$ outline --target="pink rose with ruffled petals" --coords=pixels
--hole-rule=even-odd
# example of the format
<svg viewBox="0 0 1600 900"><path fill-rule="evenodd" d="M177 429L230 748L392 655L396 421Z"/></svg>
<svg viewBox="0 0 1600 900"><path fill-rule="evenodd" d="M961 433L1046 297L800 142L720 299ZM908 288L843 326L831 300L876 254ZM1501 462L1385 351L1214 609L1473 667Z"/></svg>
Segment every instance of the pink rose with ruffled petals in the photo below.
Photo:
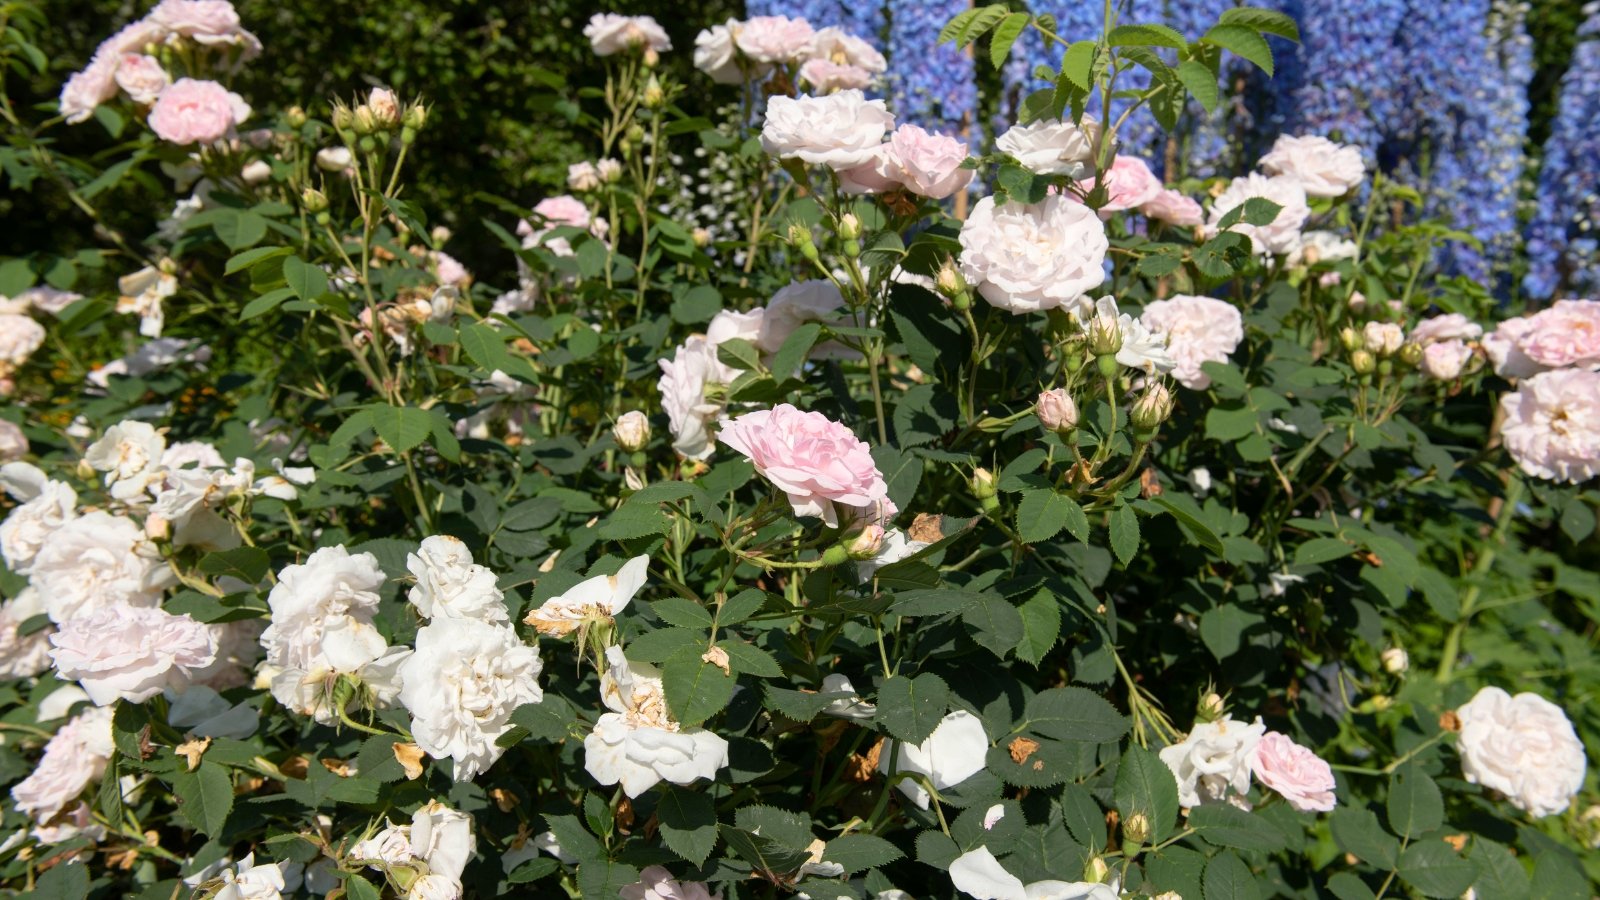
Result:
<svg viewBox="0 0 1600 900"><path fill-rule="evenodd" d="M1538 365L1553 369L1571 366L1590 369L1600 366L1600 302L1588 300L1564 300L1532 316L1530 330L1520 349Z"/></svg>
<svg viewBox="0 0 1600 900"><path fill-rule="evenodd" d="M798 59L809 50L814 32L812 27L805 19L782 16L756 16L747 21L735 31L734 38L739 49L751 59L765 63L788 63Z"/></svg>
<svg viewBox="0 0 1600 900"><path fill-rule="evenodd" d="M1200 226L1204 220L1203 209L1198 202L1176 190L1167 189L1162 191L1141 206L1139 211L1147 217L1175 226L1184 227Z"/></svg>
<svg viewBox="0 0 1600 900"><path fill-rule="evenodd" d="M50 654L62 679L78 681L96 705L107 706L119 699L140 703L169 687L181 689L188 684L190 673L209 667L216 659L217 641L208 627L187 615L173 615L157 608L112 604L64 621L49 639L54 648Z"/></svg>
<svg viewBox="0 0 1600 900"><path fill-rule="evenodd" d="M1156 199L1164 190L1162 183L1151 171L1144 161L1136 157L1119 155L1108 170L1101 175L1100 184L1106 188L1108 198L1106 204L1098 210L1103 219L1115 212L1138 208ZM1092 190L1096 183L1094 177L1078 181L1078 186L1086 192Z"/></svg>
<svg viewBox="0 0 1600 900"><path fill-rule="evenodd" d="M144 54L128 53L122 55L115 76L116 82L136 104L149 104L154 102L170 82L166 72L155 58Z"/></svg>
<svg viewBox="0 0 1600 900"><path fill-rule="evenodd" d="M111 52L98 52L86 68L70 77L63 87L59 100L59 110L67 124L78 124L87 120L99 105L111 99L117 91L116 73L120 59L118 54Z"/></svg>
<svg viewBox="0 0 1600 900"><path fill-rule="evenodd" d="M216 82L182 78L165 89L156 101L149 115L148 123L159 137L175 144L212 143L226 137L237 123L235 103L239 97Z"/></svg>
<svg viewBox="0 0 1600 900"><path fill-rule="evenodd" d="M1452 339L1450 340L1429 342L1424 345L1420 368L1429 377L1438 380L1453 380L1461 374L1473 354L1473 349L1462 340Z"/></svg>
<svg viewBox="0 0 1600 900"><path fill-rule="evenodd" d="M869 445L859 440L849 428L816 412L805 412L785 403L772 409L745 414L729 421L717 438L754 462L757 471L786 493L796 515L820 517L831 528L840 526L839 506L858 517L876 520L892 516L896 508L888 500L886 483L871 455Z"/></svg>
<svg viewBox="0 0 1600 900"><path fill-rule="evenodd" d="M583 202L569 195L562 195L541 200L532 210L552 225L564 225L579 228L587 228L590 222L590 212Z"/></svg>
<svg viewBox="0 0 1600 900"><path fill-rule="evenodd" d="M1280 733L1268 732L1257 742L1250 755L1249 765L1256 778L1268 787L1282 795L1293 808L1302 812L1325 812L1333 810L1336 804L1334 793L1336 783L1330 766L1313 752Z"/></svg>
<svg viewBox="0 0 1600 900"><path fill-rule="evenodd" d="M915 125L903 124L891 135L889 143L899 167L898 180L912 193L932 199L943 199L963 188L971 181L973 170L962 168L969 155L967 145L954 138L929 132Z"/></svg>
<svg viewBox="0 0 1600 900"><path fill-rule="evenodd" d="M112 710L97 707L85 710L64 725L45 745L44 754L27 778L12 787L11 796L18 811L32 816L36 822L46 823L73 802L90 783L101 777L115 748L112 731Z"/></svg>
<svg viewBox="0 0 1600 900"><path fill-rule="evenodd" d="M1412 330L1411 339L1422 344L1455 340L1470 340L1479 338L1483 332L1482 328L1462 314L1451 313L1431 317L1423 320Z"/></svg>
<svg viewBox="0 0 1600 900"><path fill-rule="evenodd" d="M800 66L799 78L811 87L814 92L824 94L847 89L864 89L870 86L872 73L863 68L847 64L839 64L827 59L812 59Z"/></svg>
<svg viewBox="0 0 1600 900"><path fill-rule="evenodd" d="M261 43L256 36L243 28L237 11L229 0L163 0L151 12L146 20L172 34L206 45L235 44L244 47L247 57L260 53Z"/></svg>
<svg viewBox="0 0 1600 900"><path fill-rule="evenodd" d="M1517 391L1502 396L1499 407L1503 415L1502 440L1508 452L1528 476L1576 484L1600 475L1600 373L1576 369L1561 369L1538 373L1522 380Z"/></svg>

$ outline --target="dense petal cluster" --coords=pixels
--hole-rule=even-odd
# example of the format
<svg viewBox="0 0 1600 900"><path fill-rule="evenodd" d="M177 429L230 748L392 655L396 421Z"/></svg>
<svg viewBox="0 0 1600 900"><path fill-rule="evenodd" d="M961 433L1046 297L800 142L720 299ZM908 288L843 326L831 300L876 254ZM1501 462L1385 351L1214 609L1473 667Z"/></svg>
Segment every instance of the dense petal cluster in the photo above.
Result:
<svg viewBox="0 0 1600 900"><path fill-rule="evenodd" d="M1544 372L1522 380L1517 390L1501 396L1500 409L1504 420L1501 433L1504 446L1524 472L1534 477L1570 483L1584 482L1600 473L1600 372L1577 369L1564 369Z"/></svg>
<svg viewBox="0 0 1600 900"><path fill-rule="evenodd" d="M1462 726L1457 744L1465 779L1503 794L1513 805L1537 818L1553 815L1564 811L1582 787L1587 764L1585 751L1567 714L1558 706L1534 693L1511 695L1496 686L1485 687L1455 712Z"/></svg>
<svg viewBox="0 0 1600 900"><path fill-rule="evenodd" d="M895 511L888 499L886 482L871 455L871 448L847 427L816 412L804 412L787 403L770 409L747 413L730 421L718 439L749 458L759 472L787 495L796 515L820 517L829 527L838 527L842 516L878 521L892 516Z"/></svg>
<svg viewBox="0 0 1600 900"><path fill-rule="evenodd" d="M960 230L962 276L992 305L1017 315L1057 308L1072 308L1083 303L1088 293L1105 281L1104 260L1110 245L1103 224L1090 209L1065 197L1053 194L1036 204L1007 203L999 206L991 196L979 201Z"/></svg>

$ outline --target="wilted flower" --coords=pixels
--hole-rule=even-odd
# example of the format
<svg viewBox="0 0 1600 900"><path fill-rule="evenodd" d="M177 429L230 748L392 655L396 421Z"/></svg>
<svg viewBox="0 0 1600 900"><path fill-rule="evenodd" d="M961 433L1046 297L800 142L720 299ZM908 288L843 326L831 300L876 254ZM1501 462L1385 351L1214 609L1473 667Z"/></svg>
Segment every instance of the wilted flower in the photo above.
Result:
<svg viewBox="0 0 1600 900"><path fill-rule="evenodd" d="M590 625L609 623L621 612L644 585L648 574L649 556L642 555L631 558L615 575L597 575L585 580L562 594L548 599L538 608L528 613L524 621L542 634L560 637Z"/></svg>
<svg viewBox="0 0 1600 900"><path fill-rule="evenodd" d="M584 740L586 770L602 785L620 784L628 797L638 797L662 780L681 785L715 777L717 771L728 764L728 744L723 738L701 728L684 728L669 714L660 675L654 666L628 661L619 647L612 646L604 653L608 666L601 678L601 699L610 711L600 716L591 733Z"/></svg>

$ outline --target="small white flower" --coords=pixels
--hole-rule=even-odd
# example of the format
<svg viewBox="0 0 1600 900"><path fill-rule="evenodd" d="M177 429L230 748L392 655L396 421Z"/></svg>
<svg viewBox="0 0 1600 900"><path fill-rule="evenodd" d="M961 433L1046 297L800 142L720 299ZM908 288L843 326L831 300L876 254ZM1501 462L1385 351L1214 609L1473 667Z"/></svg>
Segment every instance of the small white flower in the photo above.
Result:
<svg viewBox="0 0 1600 900"><path fill-rule="evenodd" d="M930 736L919 744L913 745L891 741L880 756L879 769L888 774L891 770L891 760L894 772L914 772L926 776L936 790L943 790L961 783L985 767L989 741L979 718L964 710L956 710L946 715ZM898 781L896 787L921 809L928 809L932 797L917 779L907 778Z"/></svg>
<svg viewBox="0 0 1600 900"><path fill-rule="evenodd" d="M952 884L963 893L978 900L1118 900L1118 891L1106 884L1049 880L1024 884L1021 879L1007 871L986 846L980 846L963 854L952 863L949 870Z"/></svg>
<svg viewBox="0 0 1600 900"><path fill-rule="evenodd" d="M1180 805L1187 808L1225 799L1230 788L1240 798L1249 791L1251 777L1250 754L1267 730L1259 717L1252 723L1244 723L1224 716L1216 721L1197 723L1184 740L1159 751L1159 756L1172 772L1178 784Z"/></svg>
<svg viewBox="0 0 1600 900"><path fill-rule="evenodd" d="M125 420L107 429L103 437L87 448L84 459L94 470L105 473L105 484L113 497L126 503L139 502L147 490L162 479L164 474L160 463L166 448L165 437L148 423L132 420Z"/></svg>
<svg viewBox="0 0 1600 900"><path fill-rule="evenodd" d="M539 633L558 637L567 635L586 624L609 621L625 608L646 582L648 571L649 556L641 555L631 559L614 575L602 575L589 578L560 595L549 599L525 617L524 622L533 626Z"/></svg>

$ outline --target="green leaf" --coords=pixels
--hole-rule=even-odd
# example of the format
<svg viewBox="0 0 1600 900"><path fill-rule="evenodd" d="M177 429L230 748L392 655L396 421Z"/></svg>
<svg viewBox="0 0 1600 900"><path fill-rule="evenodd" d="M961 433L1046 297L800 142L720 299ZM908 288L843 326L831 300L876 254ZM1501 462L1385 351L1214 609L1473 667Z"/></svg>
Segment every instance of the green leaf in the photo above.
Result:
<svg viewBox="0 0 1600 900"><path fill-rule="evenodd" d="M238 210L222 207L212 211L217 214L209 221L215 234L232 250L238 251L256 245L266 234L268 226L266 218L247 210Z"/></svg>
<svg viewBox="0 0 1600 900"><path fill-rule="evenodd" d="M671 318L680 324L690 325L703 323L708 321L723 308L724 303L720 293L712 285L697 285L685 291L673 300L670 309Z"/></svg>
<svg viewBox="0 0 1600 900"><path fill-rule="evenodd" d="M1158 46L1181 50L1186 49L1187 43L1183 35L1168 26L1156 24L1146 25L1132 24L1118 26L1112 29L1107 38L1109 46L1133 47Z"/></svg>
<svg viewBox="0 0 1600 900"><path fill-rule="evenodd" d="M679 653L667 661L662 668L663 687L668 705L675 719L687 728L700 724L723 709L732 697L735 679L716 666L703 661L694 650Z"/></svg>
<svg viewBox="0 0 1600 900"><path fill-rule="evenodd" d="M552 832L558 844L564 852L576 858L583 864L602 857L603 853L600 843L574 815L552 815L547 813L543 816L546 829Z"/></svg>
<svg viewBox="0 0 1600 900"><path fill-rule="evenodd" d="M964 48L1003 20L1010 12L1005 4L997 3L963 13L945 27L940 33L940 44L951 40L959 48Z"/></svg>
<svg viewBox="0 0 1600 900"><path fill-rule="evenodd" d="M772 654L746 641L734 639L718 640L717 645L728 654L730 667L737 674L768 678L774 678L783 676L783 670Z"/></svg>
<svg viewBox="0 0 1600 900"><path fill-rule="evenodd" d="M943 679L931 673L924 673L913 677L896 675L883 682L877 697L878 714L875 719L894 737L911 744L921 744L936 729L945 713L949 700L949 690Z"/></svg>
<svg viewBox="0 0 1600 900"><path fill-rule="evenodd" d="M962 620L973 629L972 637L978 643L1002 659L1020 643L1024 635L1024 624L1021 615L1011 603L1003 598L990 595L980 595L978 601L962 611Z"/></svg>
<svg viewBox="0 0 1600 900"><path fill-rule="evenodd" d="M1114 553L1125 567L1136 557L1140 542L1140 528L1136 514L1132 507L1124 505L1114 510L1110 517L1110 543Z"/></svg>
<svg viewBox="0 0 1600 900"><path fill-rule="evenodd" d="M790 848L764 835L756 835L723 823L719 828L723 839L736 854L747 862L759 873L770 873L774 875L789 875L810 859L807 851Z"/></svg>
<svg viewBox="0 0 1600 900"><path fill-rule="evenodd" d="M1376 894L1359 877L1349 872L1341 872L1332 876L1327 883L1329 890L1340 900L1376 900Z"/></svg>
<svg viewBox="0 0 1600 900"><path fill-rule="evenodd" d="M714 848L717 839L718 823L713 801L707 794L688 790L682 787L668 785L662 795L657 810L663 839L670 849L695 866L702 866Z"/></svg>
<svg viewBox="0 0 1600 900"><path fill-rule="evenodd" d="M270 312L285 301L293 297L293 291L286 287L272 290L254 298L245 305L240 313L240 322L248 321Z"/></svg>
<svg viewBox="0 0 1600 900"><path fill-rule="evenodd" d="M250 585L258 584L265 575L270 566L270 558L267 552L259 547L246 547L209 553L198 562L198 569L208 575L233 577Z"/></svg>
<svg viewBox="0 0 1600 900"><path fill-rule="evenodd" d="M1178 788L1172 772L1155 753L1133 744L1123 753L1114 784L1113 797L1123 822L1138 812L1146 815L1150 823L1149 843L1157 844L1169 836L1179 809Z"/></svg>
<svg viewBox="0 0 1600 900"><path fill-rule="evenodd" d="M297 256L291 256L283 260L283 274L289 288L302 300L313 300L329 291L329 280L326 274L318 267L304 261Z"/></svg>
<svg viewBox="0 0 1600 900"><path fill-rule="evenodd" d="M1279 11L1248 7L1242 7L1224 10L1219 19L1219 24L1228 25L1238 25L1261 32L1277 35L1296 42L1300 42L1300 33L1296 22L1292 17Z"/></svg>
<svg viewBox="0 0 1600 900"><path fill-rule="evenodd" d="M1272 852L1286 847L1284 837L1277 827L1260 816L1224 803L1211 803L1194 808L1190 813L1187 824L1208 842L1219 847Z"/></svg>
<svg viewBox="0 0 1600 900"><path fill-rule="evenodd" d="M382 892L370 881L361 875L347 872L344 876L344 886L345 896L352 900L381 900Z"/></svg>
<svg viewBox="0 0 1600 900"><path fill-rule="evenodd" d="M760 372L762 368L760 361L760 351L751 341L741 338L733 338L717 344L717 353L719 361L738 370Z"/></svg>
<svg viewBox="0 0 1600 900"><path fill-rule="evenodd" d="M459 342L462 348L475 363L487 370L499 370L511 375L530 379L535 375L532 365L525 359L509 352L505 345L505 339L501 331L485 323L473 323L459 328Z"/></svg>
<svg viewBox="0 0 1600 900"><path fill-rule="evenodd" d="M1069 686L1046 689L1027 700L1024 716L1025 727L1041 735L1059 740L1100 743L1119 740L1128 731L1129 723L1109 702L1099 695L1084 688Z"/></svg>
<svg viewBox="0 0 1600 900"><path fill-rule="evenodd" d="M876 868L902 858L904 854L897 846L885 839L874 835L862 833L846 834L827 842L822 859L844 866L847 875L871 868Z"/></svg>
<svg viewBox="0 0 1600 900"><path fill-rule="evenodd" d="M1473 887L1479 897L1493 897L1502 900L1528 900L1531 893L1531 884L1529 875L1515 855L1505 846L1480 836L1474 836L1468 856L1476 871Z"/></svg>
<svg viewBox="0 0 1600 900"><path fill-rule="evenodd" d="M1457 898L1472 885L1477 873L1472 863L1460 857L1450 845L1441 840L1426 840L1411 845L1401 854L1399 862L1399 876L1424 896L1432 898Z"/></svg>
<svg viewBox="0 0 1600 900"><path fill-rule="evenodd" d="M1264 198L1254 197L1226 212L1216 225L1219 230L1226 230L1238 224L1257 226L1263 226L1272 224L1282 210L1282 206Z"/></svg>
<svg viewBox="0 0 1600 900"><path fill-rule="evenodd" d="M779 378L797 375L821 333L821 326L814 322L808 322L795 329L783 343L772 358L771 371Z"/></svg>
<svg viewBox="0 0 1600 900"><path fill-rule="evenodd" d="M1332 537L1320 537L1311 539L1299 545L1295 550L1294 565L1318 565L1349 556L1355 552L1355 548L1344 540Z"/></svg>
<svg viewBox="0 0 1600 900"><path fill-rule="evenodd" d="M1015 651L1015 658L1036 666L1059 640L1061 621L1060 605L1054 595L1048 591L1040 590L1017 608L1023 622L1023 636Z"/></svg>
<svg viewBox="0 0 1600 900"><path fill-rule="evenodd" d="M194 772L180 771L173 777L173 790L177 800L179 812L192 827L213 838L219 835L233 807L234 794L229 770L220 764L203 760Z"/></svg>
<svg viewBox="0 0 1600 900"><path fill-rule="evenodd" d="M1392 831L1400 836L1414 839L1441 826L1444 820L1444 807L1441 793L1434 781L1413 763L1402 767L1391 775L1386 805L1389 826Z"/></svg>
<svg viewBox="0 0 1600 900"><path fill-rule="evenodd" d="M526 860L517 866L507 877L507 883L512 884L523 884L539 880L558 871L561 867L559 862L552 858L542 856Z"/></svg>
<svg viewBox="0 0 1600 900"><path fill-rule="evenodd" d="M1072 500L1051 490L1032 490L1025 492L1015 517L1019 536L1026 542L1038 543L1051 539L1072 521L1079 518L1086 520L1082 508Z"/></svg>
<svg viewBox="0 0 1600 900"><path fill-rule="evenodd" d="M1185 533L1196 543L1219 556L1224 555L1225 551L1220 539L1209 525L1198 517L1198 508L1187 495L1178 495L1179 500L1162 494L1151 498L1150 502L1164 509L1184 526Z"/></svg>
<svg viewBox="0 0 1600 900"><path fill-rule="evenodd" d="M998 69L1002 67L1015 42L1027 27L1032 18L1027 12L1009 13L994 29L990 39L989 58L994 67Z"/></svg>
<svg viewBox="0 0 1600 900"><path fill-rule="evenodd" d="M1265 39L1256 30L1238 25L1217 25L1212 28L1202 37L1201 41L1232 52L1241 58L1253 63L1270 76L1274 73L1274 65L1271 50Z"/></svg>
<svg viewBox="0 0 1600 900"><path fill-rule="evenodd" d="M426 410L412 407L398 407L385 404L375 404L366 408L371 412L371 424L379 436L395 454L402 454L418 446L427 438L433 427L432 419Z"/></svg>
<svg viewBox="0 0 1600 900"><path fill-rule="evenodd" d="M682 597L669 597L649 605L656 616L671 625L689 628L703 628L709 630L713 624L711 612L699 604Z"/></svg>
<svg viewBox="0 0 1600 900"><path fill-rule="evenodd" d="M1061 817L1069 832L1077 843L1096 851L1105 845L1107 838L1106 822L1102 809L1085 787L1075 784L1067 784L1060 790Z"/></svg>
<svg viewBox="0 0 1600 900"><path fill-rule="evenodd" d="M1203 890L1206 900L1259 900L1261 895L1255 877L1247 865L1233 851L1224 851L1211 859L1206 867L1203 879Z"/></svg>
<svg viewBox="0 0 1600 900"><path fill-rule="evenodd" d="M1382 828L1375 814L1367 808L1340 805L1330 816L1330 828L1335 841L1340 849L1381 869L1392 869L1397 862L1399 851L1399 842Z"/></svg>
<svg viewBox="0 0 1600 900"><path fill-rule="evenodd" d="M1218 79L1215 73L1203 64L1192 60L1185 60L1176 69L1176 77L1196 99L1208 113L1216 110L1220 97Z"/></svg>
<svg viewBox="0 0 1600 900"><path fill-rule="evenodd" d="M39 900L84 900L88 895L91 881L87 865L83 863L69 858L66 862L58 863L38 877L31 892L26 895Z"/></svg>
<svg viewBox="0 0 1600 900"><path fill-rule="evenodd" d="M276 246L253 248L234 255L227 260L224 273L230 275L242 270L248 268L261 261L291 254L292 250L288 247Z"/></svg>
<svg viewBox="0 0 1600 900"><path fill-rule="evenodd" d="M1072 84L1085 91L1090 90L1093 69L1098 47L1096 41L1080 40L1069 45L1063 58L1061 71Z"/></svg>
<svg viewBox="0 0 1600 900"><path fill-rule="evenodd" d="M640 879L640 873L637 867L602 858L584 862L580 867L578 880L579 896L586 897L614 897L621 896L621 888L638 883Z"/></svg>

